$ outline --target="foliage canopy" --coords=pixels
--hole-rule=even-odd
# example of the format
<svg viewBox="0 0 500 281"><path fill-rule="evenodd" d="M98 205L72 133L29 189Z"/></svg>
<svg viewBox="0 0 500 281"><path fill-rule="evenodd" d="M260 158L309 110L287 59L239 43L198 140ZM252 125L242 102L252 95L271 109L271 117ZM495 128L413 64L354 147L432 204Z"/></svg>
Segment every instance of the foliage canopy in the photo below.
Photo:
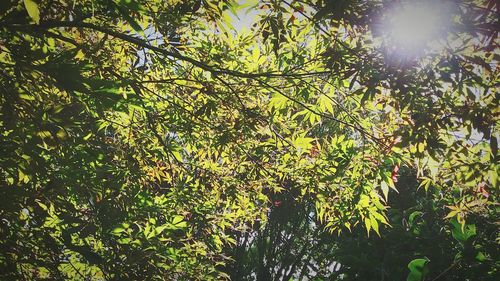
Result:
<svg viewBox="0 0 500 281"><path fill-rule="evenodd" d="M493 0L449 1L452 25L439 45L403 55L405 47L384 37L380 21L397 1L312 1L284 1L138 0L5 0L0 5L0 276L12 279L178 280L243 279L338 278L333 280L359 280L365 278L388 280L394 276L408 276L408 280L422 280L426 275L436 279L446 276L452 280L486 280L498 276L498 121L498 3ZM373 261L360 244L377 252L388 248L406 252L404 261ZM232 25L249 9L256 23L246 29ZM336 266L306 263L306 259L336 261ZM380 278L360 269L381 267ZM404 244L421 238L428 242L411 246ZM425 239L436 235L439 247ZM436 249L447 253L440 262Z"/></svg>

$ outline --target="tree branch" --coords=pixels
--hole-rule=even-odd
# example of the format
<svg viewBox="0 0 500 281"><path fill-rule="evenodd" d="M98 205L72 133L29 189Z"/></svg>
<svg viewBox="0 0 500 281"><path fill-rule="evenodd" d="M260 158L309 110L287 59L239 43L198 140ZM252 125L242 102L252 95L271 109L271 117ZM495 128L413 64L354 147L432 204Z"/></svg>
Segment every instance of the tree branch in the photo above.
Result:
<svg viewBox="0 0 500 281"><path fill-rule="evenodd" d="M47 29L61 27L86 28L100 32L128 42L164 55L188 62L198 67L215 75L229 75L242 78L255 78L298 77L311 76L331 73L331 71L310 72L302 73L282 73L274 72L252 73L246 73L227 69L219 68L215 66L207 64L193 58L152 45L141 39L100 26L90 23L70 21L45 21L37 25L27 24L0 24L0 27L15 28Z"/></svg>

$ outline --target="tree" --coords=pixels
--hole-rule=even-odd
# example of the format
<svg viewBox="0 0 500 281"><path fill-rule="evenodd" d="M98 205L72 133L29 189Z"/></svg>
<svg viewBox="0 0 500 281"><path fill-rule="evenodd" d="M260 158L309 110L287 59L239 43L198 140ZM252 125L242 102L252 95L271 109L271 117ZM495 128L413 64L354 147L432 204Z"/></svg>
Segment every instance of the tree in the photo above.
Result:
<svg viewBox="0 0 500 281"><path fill-rule="evenodd" d="M331 234L323 228L316 219L314 205L310 202L296 202L284 193L271 208L268 214L268 222L264 228L257 226L254 230L239 234L237 246L231 249L234 260L228 265L226 270L233 280L303 280L405 280L410 275L414 276L412 280L420 280L424 271L426 280L494 280L498 277L498 261L494 259L499 255L499 248L494 238L497 228L491 218L496 214L475 214L471 220L475 224L468 224L463 228L454 220L450 222L445 219L446 210L441 192L429 193L417 189L418 185L415 172L403 170L396 185L399 192L391 191L392 204L387 216L391 227L381 232L380 236L376 235L367 236L365 229L355 228L352 232L339 235ZM410 271L407 265L425 261L424 270L417 270L416 266ZM268 274L268 278L262 278L263 273Z"/></svg>
<svg viewBox="0 0 500 281"><path fill-rule="evenodd" d="M4 1L0 9L1 156L0 276L12 279L158 279L163 280L226 279L232 250L248 231L275 231L282 225L271 217L278 205L301 206L301 218L308 217L314 208L316 230L297 224L303 237L329 232L340 234L363 227L367 234L382 235L389 223L390 190L394 190L400 168L414 170L420 187L435 194L441 214L461 226L458 238L474 218L494 219L497 200L498 122L496 1L453 1L452 15L455 21L448 34L453 47L404 58L392 58L376 26L393 1L262 1L249 6L258 11L256 24L247 32L236 32L230 24L244 6L233 1L152 1L140 0L56 1Z"/></svg>

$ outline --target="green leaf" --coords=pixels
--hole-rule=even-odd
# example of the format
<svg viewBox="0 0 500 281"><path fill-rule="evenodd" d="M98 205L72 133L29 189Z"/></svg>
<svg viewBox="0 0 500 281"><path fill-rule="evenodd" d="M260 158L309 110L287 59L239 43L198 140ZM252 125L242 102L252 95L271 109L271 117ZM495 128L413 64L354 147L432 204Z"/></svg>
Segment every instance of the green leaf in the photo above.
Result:
<svg viewBox="0 0 500 281"><path fill-rule="evenodd" d="M182 162L182 156L180 151L178 150L174 150L170 152L172 153L172 154L176 159L177 161Z"/></svg>
<svg viewBox="0 0 500 281"><path fill-rule="evenodd" d="M459 221L455 218L451 220L452 228L452 236L459 242L463 244L469 239L474 236L476 235L476 227L474 224L462 225L461 223L457 222Z"/></svg>
<svg viewBox="0 0 500 281"><path fill-rule="evenodd" d="M423 281L429 270L428 269L427 265L430 259L426 258L422 258L420 259L415 259L411 261L408 265L410 272L407 278L407 281Z"/></svg>
<svg viewBox="0 0 500 281"><path fill-rule="evenodd" d="M486 259L487 261L487 259L486 255L482 252L478 252L476 256L475 257L476 260L482 262L484 262Z"/></svg>
<svg viewBox="0 0 500 281"><path fill-rule="evenodd" d="M130 16L129 13L126 8L123 7L119 5L116 5L116 8L118 11L130 26L137 32L141 35L144 36L144 34L142 28L133 17Z"/></svg>
<svg viewBox="0 0 500 281"><path fill-rule="evenodd" d="M388 200L388 196L389 188L388 184L384 181L382 181L380 186L384 196L385 201L387 202Z"/></svg>
<svg viewBox="0 0 500 281"><path fill-rule="evenodd" d="M376 91L375 92L375 88L371 87L364 92L360 102L362 106L363 105L364 105L366 101L373 99L374 96Z"/></svg>
<svg viewBox="0 0 500 281"><path fill-rule="evenodd" d="M21 94L18 96L22 99L28 100L32 101L35 100L35 97L32 96L27 94Z"/></svg>
<svg viewBox="0 0 500 281"><path fill-rule="evenodd" d="M162 233L167 227L168 229L168 225L161 225L163 226L156 227L154 231L155 231L156 235L158 235Z"/></svg>
<svg viewBox="0 0 500 281"><path fill-rule="evenodd" d="M40 201L38 200L36 200L36 202L43 210L47 211L48 209L47 205L46 205Z"/></svg>
<svg viewBox="0 0 500 281"><path fill-rule="evenodd" d="M440 164L435 160L431 157L427 157L428 160L427 165L429 169L431 176L433 179L436 178L436 177L438 173Z"/></svg>
<svg viewBox="0 0 500 281"><path fill-rule="evenodd" d="M491 183L493 187L496 187L497 185L497 180L498 174L495 170L492 170L488 171L488 176Z"/></svg>
<svg viewBox="0 0 500 281"><path fill-rule="evenodd" d="M172 221L172 224L176 225L180 223L184 218L183 216L177 215L179 216L175 216Z"/></svg>
<svg viewBox="0 0 500 281"><path fill-rule="evenodd" d="M40 14L38 6L33 0L24 0L25 7L29 15L38 25L40 21Z"/></svg>
<svg viewBox="0 0 500 281"><path fill-rule="evenodd" d="M410 226L413 225L414 222L417 216L422 216L423 214L423 212L419 211L416 211L412 212L409 216L408 223Z"/></svg>
<svg viewBox="0 0 500 281"><path fill-rule="evenodd" d="M317 101L317 103L322 112L328 112L332 114L334 113L332 102L325 94L321 94L323 95L320 95Z"/></svg>
<svg viewBox="0 0 500 281"><path fill-rule="evenodd" d="M114 1L119 5L125 7L135 12L141 12L145 11L145 7L142 5L137 1L133 0L120 0L118 1Z"/></svg>
<svg viewBox="0 0 500 281"><path fill-rule="evenodd" d="M270 100L268 105L269 109L281 110L281 109L285 108L289 100L288 99L288 98L282 95L276 94Z"/></svg>
<svg viewBox="0 0 500 281"><path fill-rule="evenodd" d="M312 148L313 144L311 143L315 140L313 138L305 137L297 137L297 138L293 140L293 145L296 147L304 150L308 150Z"/></svg>
<svg viewBox="0 0 500 281"><path fill-rule="evenodd" d="M121 227L119 227L115 228L111 233L114 235L115 235L119 236L121 232L125 231L125 229Z"/></svg>
<svg viewBox="0 0 500 281"><path fill-rule="evenodd" d="M364 219L365 227L367 231L368 237L371 229L371 220L368 218L366 218Z"/></svg>
<svg viewBox="0 0 500 281"><path fill-rule="evenodd" d="M377 234L378 235L380 236L379 230L379 226L378 222L374 216L370 214L370 220L371 226Z"/></svg>

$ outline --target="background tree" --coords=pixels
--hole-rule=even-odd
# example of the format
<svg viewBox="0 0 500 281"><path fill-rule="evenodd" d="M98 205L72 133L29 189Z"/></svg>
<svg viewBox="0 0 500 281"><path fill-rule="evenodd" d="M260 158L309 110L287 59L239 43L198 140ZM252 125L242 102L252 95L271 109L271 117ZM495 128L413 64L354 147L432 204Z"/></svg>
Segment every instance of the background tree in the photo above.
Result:
<svg viewBox="0 0 500 281"><path fill-rule="evenodd" d="M444 218L446 199L442 198L442 192L429 193L419 189L415 173L410 171L402 171L397 184L398 193L390 192L394 202L388 212L388 220L392 227L380 232L381 236L367 236L364 229L356 228L351 232L340 235L333 234L325 230L316 219L314 204L310 202L298 202L286 194L281 194L275 200L268 214L268 223L263 227L258 226L252 231L241 233L238 237L236 247L231 248L233 260L226 270L233 280L405 280L410 272L406 264L413 260L426 260L427 280L495 280L498 276L498 262L499 248L496 239L497 227L491 219L496 213L476 214L471 220L475 224L467 224L463 230L456 220L449 222Z"/></svg>

